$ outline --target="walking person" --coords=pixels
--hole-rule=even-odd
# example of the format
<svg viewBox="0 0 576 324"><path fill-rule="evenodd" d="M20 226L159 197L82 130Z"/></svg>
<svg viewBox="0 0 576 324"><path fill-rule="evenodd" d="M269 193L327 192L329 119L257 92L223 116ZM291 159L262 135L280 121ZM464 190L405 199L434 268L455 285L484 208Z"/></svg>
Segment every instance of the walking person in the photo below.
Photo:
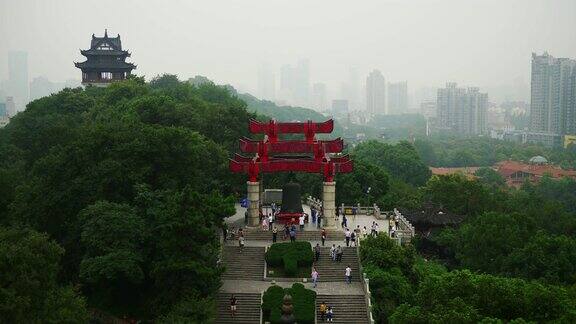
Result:
<svg viewBox="0 0 576 324"><path fill-rule="evenodd" d="M330 256L332 260L332 261L336 261L336 254L337 248L336 250L335 244L333 244L330 250Z"/></svg>
<svg viewBox="0 0 576 324"><path fill-rule="evenodd" d="M325 301L324 301L319 305L319 309L320 317L321 321L325 321L326 314L327 310L327 306Z"/></svg>
<svg viewBox="0 0 576 324"><path fill-rule="evenodd" d="M314 224L316 223L316 219L317 213L315 209L316 208L311 208L311 213L312 223Z"/></svg>
<svg viewBox="0 0 576 324"><path fill-rule="evenodd" d="M368 235L366 226L364 226L362 230L362 238L365 239L366 239Z"/></svg>
<svg viewBox="0 0 576 324"><path fill-rule="evenodd" d="M320 253L320 247L318 243L317 243L315 247L314 248L315 258L315 262L318 262L319 261Z"/></svg>
<svg viewBox="0 0 576 324"><path fill-rule="evenodd" d="M270 232L272 229L273 222L273 218L272 214L269 214L268 217L268 225Z"/></svg>
<svg viewBox="0 0 576 324"><path fill-rule="evenodd" d="M289 224L284 224L284 233L283 240L286 240L290 235L290 229L288 225Z"/></svg>
<svg viewBox="0 0 576 324"><path fill-rule="evenodd" d="M277 229L275 225L272 231L272 242L275 243L277 242Z"/></svg>
<svg viewBox="0 0 576 324"><path fill-rule="evenodd" d="M346 246L349 247L351 237L351 233L349 229L347 228L346 227L345 234Z"/></svg>
<svg viewBox="0 0 576 324"><path fill-rule="evenodd" d="M342 220L341 224L342 228L346 228L347 226L347 218L345 214L343 214L342 219Z"/></svg>
<svg viewBox="0 0 576 324"><path fill-rule="evenodd" d="M321 228L322 220L323 216L321 212L318 212L317 217L317 228Z"/></svg>
<svg viewBox="0 0 576 324"><path fill-rule="evenodd" d="M300 231L304 231L305 220L305 216L302 214L299 218L299 223Z"/></svg>
<svg viewBox="0 0 576 324"><path fill-rule="evenodd" d="M240 235L239 238L239 244L240 252L242 252L245 244L245 239L243 235Z"/></svg>
<svg viewBox="0 0 576 324"><path fill-rule="evenodd" d="M352 244L355 248L357 246L356 242L357 238L356 240L356 234L357 233L353 232L352 231L350 239L352 243Z"/></svg>
<svg viewBox="0 0 576 324"><path fill-rule="evenodd" d="M325 243L327 235L326 230L323 228L322 227L321 234L321 238L322 246L325 246Z"/></svg>
<svg viewBox="0 0 576 324"><path fill-rule="evenodd" d="M290 230L289 234L290 238L290 240L291 242L295 242L296 238L296 231L294 225Z"/></svg>
<svg viewBox="0 0 576 324"><path fill-rule="evenodd" d="M336 261L341 262L342 260L343 254L343 250L341 246L339 244L336 250Z"/></svg>
<svg viewBox="0 0 576 324"><path fill-rule="evenodd" d="M230 307L231 315L233 318L236 314L237 306L237 300L234 294L232 294L230 298Z"/></svg>
<svg viewBox="0 0 576 324"><path fill-rule="evenodd" d="M351 272L352 271L349 265L348 265L345 270L346 282L349 284L351 284L352 275Z"/></svg>
<svg viewBox="0 0 576 324"><path fill-rule="evenodd" d="M377 233L376 227L376 223L374 220L371 227L371 235L375 237Z"/></svg>
<svg viewBox="0 0 576 324"><path fill-rule="evenodd" d="M333 320L333 308L330 306L329 306L326 313L326 317L328 322L332 322Z"/></svg>
<svg viewBox="0 0 576 324"><path fill-rule="evenodd" d="M311 276L313 283L313 288L316 288L317 286L318 279L319 275L315 267L314 267L312 271Z"/></svg>

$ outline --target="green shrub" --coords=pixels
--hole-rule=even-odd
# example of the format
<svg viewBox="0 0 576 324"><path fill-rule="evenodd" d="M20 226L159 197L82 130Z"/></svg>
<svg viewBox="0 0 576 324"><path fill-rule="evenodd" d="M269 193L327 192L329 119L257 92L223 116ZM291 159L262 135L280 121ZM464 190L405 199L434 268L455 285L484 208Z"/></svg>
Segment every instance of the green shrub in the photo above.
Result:
<svg viewBox="0 0 576 324"><path fill-rule="evenodd" d="M313 265L314 256L310 242L299 241L297 242L275 243L269 249L266 254L266 261L268 266L275 267L283 267L286 275L290 277L296 276L298 272L298 267L305 267Z"/></svg>
<svg viewBox="0 0 576 324"><path fill-rule="evenodd" d="M264 320L270 321L273 324L280 323L281 310L284 294L291 294L294 308L294 315L298 324L310 324L314 323L315 317L315 308L316 294L314 291L307 289L300 283L294 283L291 288L282 289L281 287L275 286L270 287L264 294L262 308Z"/></svg>
<svg viewBox="0 0 576 324"><path fill-rule="evenodd" d="M290 277L294 277L297 275L298 271L298 265L297 261L293 258L289 256L284 256L283 260L284 264L284 271L286 276Z"/></svg>

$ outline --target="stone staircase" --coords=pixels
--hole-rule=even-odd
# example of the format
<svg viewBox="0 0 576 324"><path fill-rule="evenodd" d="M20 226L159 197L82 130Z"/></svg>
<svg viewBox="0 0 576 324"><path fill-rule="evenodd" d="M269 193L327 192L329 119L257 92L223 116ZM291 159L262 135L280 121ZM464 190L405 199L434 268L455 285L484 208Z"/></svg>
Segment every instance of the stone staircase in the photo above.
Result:
<svg viewBox="0 0 576 324"><path fill-rule="evenodd" d="M244 236L247 241L267 241L272 242L272 231L254 230L245 230L245 234ZM313 241L321 241L321 231L302 231L304 232L297 231L296 240ZM337 230L331 230L327 232L327 241L340 241L345 242L344 232ZM277 242L283 242L284 233L279 229L278 231ZM287 237L285 241L290 241Z"/></svg>
<svg viewBox="0 0 576 324"><path fill-rule="evenodd" d="M264 261L265 263L264 254L264 247L251 247L245 246L241 252L239 246L224 246L222 258L226 269L222 277L223 280L263 280L264 272Z"/></svg>
<svg viewBox="0 0 576 324"><path fill-rule="evenodd" d="M316 268L319 274L319 283L326 282L345 282L345 269L348 264L352 270L352 282L360 282L361 276L359 268L359 262L357 252L355 247L343 247L343 255L341 263L330 260L330 247L322 247L319 261L315 265Z"/></svg>
<svg viewBox="0 0 576 324"><path fill-rule="evenodd" d="M327 306L331 306L333 310L333 323L360 324L364 324L369 323L369 319L366 307L367 307L364 295L317 295L316 303L317 315L317 322L321 323L319 310L319 306L322 302L326 302Z"/></svg>
<svg viewBox="0 0 576 324"><path fill-rule="evenodd" d="M261 302L261 295L256 293L236 293L234 294L237 300L237 309L236 314L233 318L230 311L230 301L231 293L219 293L217 297L217 317L215 323L218 324L260 324Z"/></svg>

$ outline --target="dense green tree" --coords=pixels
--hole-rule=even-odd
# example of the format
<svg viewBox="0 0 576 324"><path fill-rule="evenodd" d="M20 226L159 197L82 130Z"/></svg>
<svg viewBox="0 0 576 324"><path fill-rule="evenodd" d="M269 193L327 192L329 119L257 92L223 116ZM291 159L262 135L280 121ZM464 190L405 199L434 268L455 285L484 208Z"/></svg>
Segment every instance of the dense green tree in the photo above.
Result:
<svg viewBox="0 0 576 324"><path fill-rule="evenodd" d="M124 306L136 298L130 298L138 295L139 284L144 280L143 257L141 252L145 235L145 225L143 219L137 215L133 207L125 204L117 204L104 201L100 201L87 207L80 212L79 221L81 225L81 242L85 253L80 264L80 278L85 284L85 291L93 304L104 308L113 309L117 306Z"/></svg>
<svg viewBox="0 0 576 324"><path fill-rule="evenodd" d="M381 167L391 175L391 176L413 185L422 185L427 181L431 174L427 166L423 163L414 147L409 142L401 142L395 145L392 145L376 141L368 141L358 145L354 151L354 157L358 160L363 160L374 164Z"/></svg>
<svg viewBox="0 0 576 324"><path fill-rule="evenodd" d="M63 253L63 249L45 235L31 230L0 227L0 321L4 323L88 323L88 314L84 300L70 287L60 286L57 282L60 259Z"/></svg>
<svg viewBox="0 0 576 324"><path fill-rule="evenodd" d="M499 187L504 185L505 184L505 180L504 179L498 172L491 168L485 167L481 167L473 174L479 178L480 182L491 187Z"/></svg>
<svg viewBox="0 0 576 324"><path fill-rule="evenodd" d="M452 212L460 214L469 215L477 214L494 207L492 204L495 201L486 188L478 180L470 180L460 174L453 174L442 176L432 176L423 189L424 200L429 201L442 206Z"/></svg>

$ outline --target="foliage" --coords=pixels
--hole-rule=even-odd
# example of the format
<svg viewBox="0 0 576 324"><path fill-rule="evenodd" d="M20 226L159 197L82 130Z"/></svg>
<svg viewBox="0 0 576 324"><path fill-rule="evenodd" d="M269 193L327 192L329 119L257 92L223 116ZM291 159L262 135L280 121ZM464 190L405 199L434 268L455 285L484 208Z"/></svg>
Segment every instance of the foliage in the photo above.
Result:
<svg viewBox="0 0 576 324"><path fill-rule="evenodd" d="M291 288L282 288L278 286L273 286L264 291L263 298L262 308L264 320L268 320L273 324L280 323L281 309L283 301L283 297L287 294L291 295L294 308L294 313L297 323L310 324L315 323L315 310L316 292L305 288L301 283L294 283Z"/></svg>
<svg viewBox="0 0 576 324"><path fill-rule="evenodd" d="M398 268L404 275L408 275L411 271L415 258L415 250L412 248L404 248L400 246L386 235L381 234L376 237L369 236L360 247L360 259L365 266L372 266L376 268L387 269Z"/></svg>
<svg viewBox="0 0 576 324"><path fill-rule="evenodd" d="M536 230L538 224L532 219L520 214L505 214L492 212L483 214L465 224L456 230L446 230L435 239L438 243L447 247L454 253L456 259L462 267L497 274L536 279L555 284L576 284L576 239L562 235L556 235Z"/></svg>
<svg viewBox="0 0 576 324"><path fill-rule="evenodd" d="M237 147L237 139L248 135L247 124L255 115L246 111L246 105L228 89L211 84L193 85L179 81L175 76L165 75L146 84L141 77L115 83L105 88L68 89L30 103L26 111L19 114L0 133L0 223L15 226L27 226L46 233L65 249L60 276L62 280L73 285L81 283L89 305L105 312L142 319L153 319L166 314L193 295L201 299L209 298L218 288L220 270L216 267L218 246L217 234L224 218L234 213L233 199L225 196L244 190L242 177L228 175L227 158Z"/></svg>
<svg viewBox="0 0 576 324"><path fill-rule="evenodd" d="M268 265L274 267L284 267L284 273L289 277L293 277L297 275L298 267L309 267L312 265L314 256L313 255L312 248L310 242L304 241L292 242L276 243L272 244L266 253L265 258Z"/></svg>
<svg viewBox="0 0 576 324"><path fill-rule="evenodd" d="M88 323L88 314L84 300L70 287L60 286L57 282L60 259L64 251L61 247L45 235L31 230L0 227L0 321L8 323Z"/></svg>
<svg viewBox="0 0 576 324"><path fill-rule="evenodd" d="M188 297L175 305L169 313L160 317L157 323L168 324L176 324L199 323L211 323L216 316L215 311L216 307L214 298L201 298L195 295Z"/></svg>
<svg viewBox="0 0 576 324"><path fill-rule="evenodd" d="M354 151L354 157L358 159L370 162L381 167L392 176L407 183L418 186L423 184L427 181L431 174L427 166L423 163L414 147L409 142L401 142L395 145L392 145L376 141L368 141L358 145Z"/></svg>
<svg viewBox="0 0 576 324"><path fill-rule="evenodd" d="M449 174L451 175L434 176L428 181L423 189L423 199L442 206L450 211L458 214L471 215L477 214L490 208L494 200L487 189L478 180L471 180L460 174Z"/></svg>
<svg viewBox="0 0 576 324"><path fill-rule="evenodd" d="M389 178L388 174L381 168L369 162L359 160L354 163L354 172L347 174L339 174L336 178L338 185L336 192L336 200L338 203L370 205L375 203L380 205L383 198L389 188L388 182Z"/></svg>
<svg viewBox="0 0 576 324"><path fill-rule="evenodd" d="M409 247L400 247L385 236L380 236L366 240L361 247L361 261L370 280L373 302L373 307L377 322L406 323L501 323L509 321L520 323L527 321L542 322L573 322L576 314L576 304L573 291L563 287L543 284L538 282L483 274L475 274L467 270L459 271L449 271L435 262L411 257L413 249Z"/></svg>
<svg viewBox="0 0 576 324"><path fill-rule="evenodd" d="M479 178L480 182L491 187L497 187L502 186L506 183L504 179L498 172L491 168L485 167L481 167L473 174Z"/></svg>
<svg viewBox="0 0 576 324"><path fill-rule="evenodd" d="M497 162L510 159L520 161L527 161L532 157L538 155L544 156L551 162L562 166L566 168L576 168L576 150L565 149L561 148L547 148L542 146L530 144L523 144L507 141L492 139L485 137L443 137L437 136L416 140L414 144L417 150L426 164L430 166L441 167L490 166Z"/></svg>

